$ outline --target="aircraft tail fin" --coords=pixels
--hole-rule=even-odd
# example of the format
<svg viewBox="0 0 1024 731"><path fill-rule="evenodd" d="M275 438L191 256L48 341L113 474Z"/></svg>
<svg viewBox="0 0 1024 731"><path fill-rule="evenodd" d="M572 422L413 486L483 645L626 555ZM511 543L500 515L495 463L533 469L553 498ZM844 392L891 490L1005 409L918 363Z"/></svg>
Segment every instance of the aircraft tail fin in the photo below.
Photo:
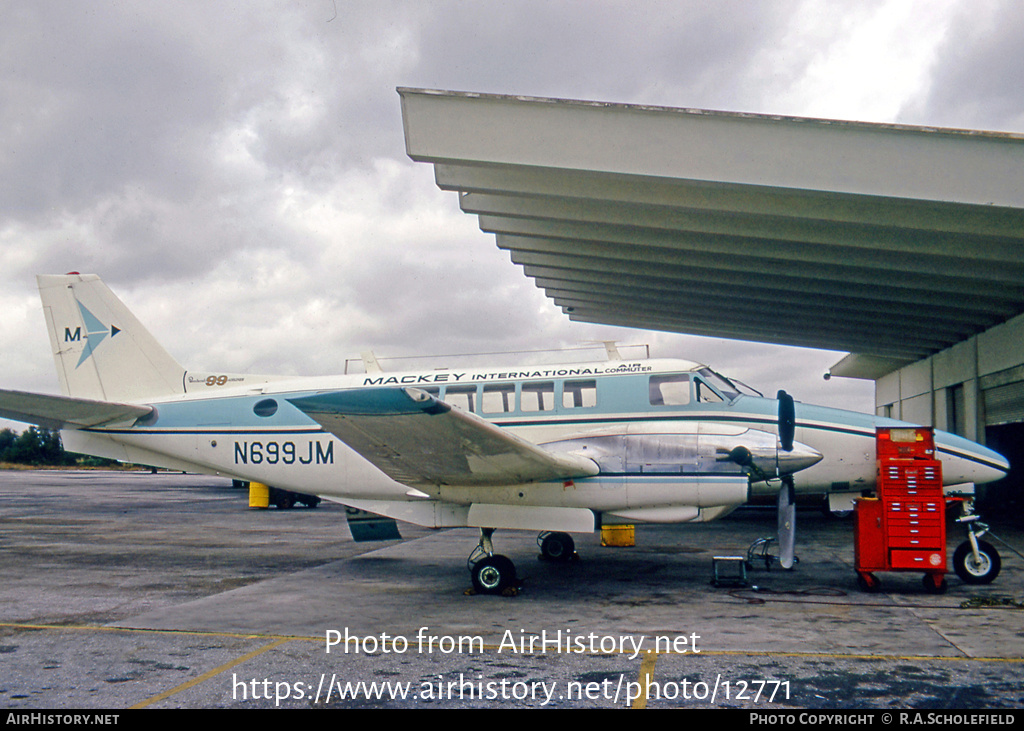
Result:
<svg viewBox="0 0 1024 731"><path fill-rule="evenodd" d="M40 275L37 279L61 388L65 396L103 401L128 402L154 397L184 393L184 368L176 362L97 275L68 274L64 275Z"/></svg>

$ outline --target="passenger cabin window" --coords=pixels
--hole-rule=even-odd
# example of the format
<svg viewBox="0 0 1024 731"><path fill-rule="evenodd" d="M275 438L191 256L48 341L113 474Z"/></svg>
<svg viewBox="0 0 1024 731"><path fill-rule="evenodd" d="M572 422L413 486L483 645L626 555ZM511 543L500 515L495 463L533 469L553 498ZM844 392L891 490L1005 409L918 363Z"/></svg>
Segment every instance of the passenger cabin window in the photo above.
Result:
<svg viewBox="0 0 1024 731"><path fill-rule="evenodd" d="M476 390L476 386L448 386L443 399L447 404L467 412L475 412Z"/></svg>
<svg viewBox="0 0 1024 731"><path fill-rule="evenodd" d="M508 383L506 384L488 384L483 387L483 392L481 401L482 413L509 413L515 411L515 384Z"/></svg>
<svg viewBox="0 0 1024 731"><path fill-rule="evenodd" d="M272 416L278 411L278 404L276 400L272 399L264 399L255 404L253 410L256 415L264 418Z"/></svg>
<svg viewBox="0 0 1024 731"><path fill-rule="evenodd" d="M524 412L532 412L553 411L555 402L554 397L555 391L554 382L524 383L521 390L520 403L520 409Z"/></svg>
<svg viewBox="0 0 1024 731"><path fill-rule="evenodd" d="M650 404L656 406L675 406L689 404L691 399L690 384L690 376L681 374L660 376L651 376L649 382L649 396Z"/></svg>
<svg viewBox="0 0 1024 731"><path fill-rule="evenodd" d="M562 405L566 408L588 408L596 406L597 400L597 394L596 381L592 380L586 380L582 381L566 381L563 385L563 394Z"/></svg>

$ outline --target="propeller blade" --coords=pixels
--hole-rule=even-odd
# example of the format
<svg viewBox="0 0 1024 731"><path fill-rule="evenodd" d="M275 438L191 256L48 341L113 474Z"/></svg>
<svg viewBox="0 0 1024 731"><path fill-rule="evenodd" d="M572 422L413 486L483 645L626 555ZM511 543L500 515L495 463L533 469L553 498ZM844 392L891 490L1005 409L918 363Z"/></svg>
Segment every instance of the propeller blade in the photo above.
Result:
<svg viewBox="0 0 1024 731"><path fill-rule="evenodd" d="M783 483L778 496L778 522L779 560L782 567L786 569L791 569L795 561L795 519L796 513L794 480L791 474L782 478Z"/></svg>
<svg viewBox="0 0 1024 731"><path fill-rule="evenodd" d="M786 452L792 451L795 434L795 406L793 398L783 390L779 390L777 396L779 404L778 424L779 436L782 450Z"/></svg>

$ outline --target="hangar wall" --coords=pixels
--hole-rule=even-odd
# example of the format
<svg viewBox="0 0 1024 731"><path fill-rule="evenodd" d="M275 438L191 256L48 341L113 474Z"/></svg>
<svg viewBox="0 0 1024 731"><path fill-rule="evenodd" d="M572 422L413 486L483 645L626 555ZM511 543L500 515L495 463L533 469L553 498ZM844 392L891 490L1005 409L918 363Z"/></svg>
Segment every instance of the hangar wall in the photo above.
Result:
<svg viewBox="0 0 1024 731"><path fill-rule="evenodd" d="M924 359L903 367L876 380L876 413L939 428L984 443L987 427L1024 422L1024 321L1024 315L1020 315Z"/></svg>
<svg viewBox="0 0 1024 731"><path fill-rule="evenodd" d="M1012 468L1007 478L978 491L982 510L998 512L1024 524L1024 346L1024 314L1012 319L924 359L903 367L876 380L876 413L930 426L958 434L991 447L1009 459Z"/></svg>

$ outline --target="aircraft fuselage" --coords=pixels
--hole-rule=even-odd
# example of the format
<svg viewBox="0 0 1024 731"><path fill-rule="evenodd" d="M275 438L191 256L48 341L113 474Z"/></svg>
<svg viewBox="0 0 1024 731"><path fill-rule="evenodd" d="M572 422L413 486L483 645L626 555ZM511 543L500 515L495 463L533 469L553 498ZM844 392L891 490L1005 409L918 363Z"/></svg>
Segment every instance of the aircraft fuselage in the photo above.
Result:
<svg viewBox="0 0 1024 731"><path fill-rule="evenodd" d="M480 489L445 485L407 485L392 479L296 407L291 400L331 391L387 387L419 389L545 448L581 453L599 464L600 474L571 480L487 487L488 504L587 509L639 520L710 520L747 501L753 491L777 492L778 481L756 479L727 456L737 446L753 449L763 462L797 458L777 450L778 401L744 392L705 367L685 361L656 360L502 369L443 370L402 373L370 373L329 378L263 379L258 377L188 374L185 395L149 402L156 411L138 423L64 431L67 449L140 463L226 475L331 498L354 505L436 502L465 507L481 500ZM902 422L870 415L797 403L795 442L822 456L809 467L794 467L795 488L800 494L872 490L875 480L874 434L877 426L901 426ZM935 438L946 484L981 483L1002 477L1009 465L994 451L952 434L937 432ZM460 524L458 516L434 519L435 525Z"/></svg>

